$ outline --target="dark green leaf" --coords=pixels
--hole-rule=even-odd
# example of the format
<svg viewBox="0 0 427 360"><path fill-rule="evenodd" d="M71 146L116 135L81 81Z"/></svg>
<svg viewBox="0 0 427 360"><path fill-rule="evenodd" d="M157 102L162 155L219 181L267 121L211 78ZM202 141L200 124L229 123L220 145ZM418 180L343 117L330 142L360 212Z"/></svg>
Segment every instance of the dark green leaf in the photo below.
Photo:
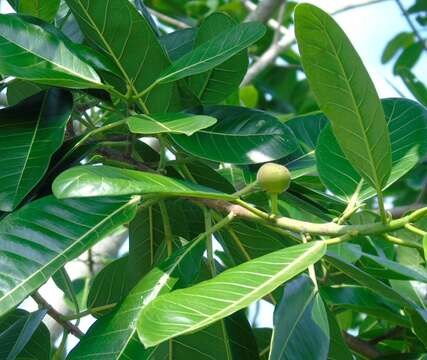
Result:
<svg viewBox="0 0 427 360"><path fill-rule="evenodd" d="M277 360L303 360L308 359L317 360L322 360L326 359L329 351L329 327L326 310L322 300L312 282L308 276L303 275L295 279L285 285L284 294L281 301L276 307L274 313L274 333L272 341L270 358Z"/></svg>
<svg viewBox="0 0 427 360"><path fill-rule="evenodd" d="M8 83L7 90L7 94L8 106L12 106L17 104L23 100L36 94L42 91L42 88L38 85L34 83L20 79L16 79Z"/></svg>
<svg viewBox="0 0 427 360"><path fill-rule="evenodd" d="M296 34L305 72L321 109L331 121L334 133L340 146L346 157L363 178L379 192L386 183L391 172L391 149L389 136L382 106L372 81L359 56L348 38L336 22L326 13L313 5L301 4L295 9Z"/></svg>
<svg viewBox="0 0 427 360"><path fill-rule="evenodd" d="M218 104L230 96L233 92L237 90L246 72L248 65L248 55L246 50L243 50L218 66L206 72L193 76L189 78L189 86L200 100L204 104ZM203 20L198 30L195 42L195 46L201 46L206 42L216 37L218 33L227 29L231 29L237 23L230 17L223 13L214 13Z"/></svg>
<svg viewBox="0 0 427 360"><path fill-rule="evenodd" d="M161 133L182 134L189 136L200 130L210 127L216 123L216 119L212 117L201 115L196 115L181 113L166 113L162 114L136 115L128 118L127 123L131 132L139 134L157 134Z"/></svg>
<svg viewBox="0 0 427 360"><path fill-rule="evenodd" d="M352 354L344 340L342 334L341 330L337 322L336 318L332 312L327 310L328 320L330 332L330 345L329 349L328 360L353 360Z"/></svg>
<svg viewBox="0 0 427 360"><path fill-rule="evenodd" d="M393 70L394 74L398 74L400 68L404 68L411 69L413 68L420 58L424 50L424 44L420 42L416 42L410 46L405 49L400 55L396 61L394 65Z"/></svg>
<svg viewBox="0 0 427 360"><path fill-rule="evenodd" d="M411 170L425 155L427 151L427 109L412 101L405 99L386 99L382 101L388 124L392 147L392 166L391 175L383 188L387 188ZM340 198L347 200L352 196L361 180L360 176L346 159L332 132L330 127L326 127L320 136L316 152L318 171L323 183ZM375 195L375 191L365 182L359 194L360 200L365 200Z"/></svg>
<svg viewBox="0 0 427 360"><path fill-rule="evenodd" d="M427 310L423 309L417 309L415 310L411 309L407 311L409 313L411 321L413 331L425 346L427 347Z"/></svg>
<svg viewBox="0 0 427 360"><path fill-rule="evenodd" d="M0 110L0 125L1 129L0 142L0 151L2 155L0 162L0 186L2 190L0 194L0 211L11 211L17 207L25 197L40 180L46 172L52 155L62 144L64 137L64 129L71 115L73 104L73 100L70 93L57 89L53 89L30 98L14 106Z"/></svg>
<svg viewBox="0 0 427 360"><path fill-rule="evenodd" d="M219 31L216 36L198 46L193 50L172 63L170 67L160 74L159 78L155 82L159 84L173 82L186 77L202 73L210 70L225 62L264 36L266 30L264 25L260 23L249 22L236 25L227 30Z"/></svg>
<svg viewBox="0 0 427 360"><path fill-rule="evenodd" d="M232 195L223 193L192 183L174 179L164 176L152 173L124 169L107 166L78 166L65 171L56 178L52 186L54 194L58 198L105 196L132 195L139 194L149 194L173 196L201 197L206 198L232 200L236 198Z"/></svg>
<svg viewBox="0 0 427 360"><path fill-rule="evenodd" d="M189 28L175 31L161 36L159 40L166 50L170 60L174 61L178 59L193 49L196 40L197 30L196 28Z"/></svg>
<svg viewBox="0 0 427 360"><path fill-rule="evenodd" d="M414 41L414 34L410 32L402 32L393 37L393 39L388 42L384 50L380 61L384 64L388 62L396 55L399 50L404 49L411 45Z"/></svg>
<svg viewBox="0 0 427 360"><path fill-rule="evenodd" d="M401 78L405 84L408 89L413 95L422 105L427 106L427 88L424 83L415 76L409 69L405 68L398 68L398 74Z"/></svg>
<svg viewBox="0 0 427 360"><path fill-rule="evenodd" d="M49 22L53 20L59 9L60 4L60 0L18 0L16 9L18 13L25 15L30 15L41 19Z"/></svg>
<svg viewBox="0 0 427 360"><path fill-rule="evenodd" d="M0 358L6 360L50 360L50 336L49 331L42 321L48 310L42 309L32 313L28 313L22 310L16 310L10 313L0 320Z"/></svg>
<svg viewBox="0 0 427 360"><path fill-rule="evenodd" d="M321 242L312 242L308 244L299 245L274 252L229 269L212 279L200 283L189 288L174 291L157 298L147 305L138 320L138 334L142 342L147 346L153 346L173 337L195 331L227 316L247 306L271 292L281 284L295 276L322 257L325 251L325 245ZM251 277L243 276L250 273Z"/></svg>
<svg viewBox="0 0 427 360"><path fill-rule="evenodd" d="M213 106L204 108L203 114L217 118L217 123L208 129L202 130L190 137L179 135L172 135L173 140L185 151L200 158L214 161L238 164L260 163L275 160L285 156L295 151L297 146L295 137L291 130L285 125L280 123L276 118L262 111L232 106Z"/></svg>
<svg viewBox="0 0 427 360"><path fill-rule="evenodd" d="M0 14L0 55L3 59L0 63L0 73L48 85L61 86L72 88L96 88L102 86L99 77L93 69L70 50L62 40L37 25L29 23L21 17L14 14Z"/></svg>
<svg viewBox="0 0 427 360"><path fill-rule="evenodd" d="M158 78L160 73L169 66L169 61L150 24L144 16L140 14L128 0L111 0L106 2L95 0L66 0L66 1L77 20L85 36L94 48L103 50L114 62L121 72L122 80L114 77L105 79L121 91L126 93L126 84L136 95ZM163 112L167 110L171 101L172 89L170 85L158 87L149 93L143 100L150 112Z"/></svg>
<svg viewBox="0 0 427 360"><path fill-rule="evenodd" d="M122 198L85 199L60 201L50 196L31 203L3 219L0 223L0 249L3 255L0 259L0 316L17 305L35 290L47 281L52 275L69 261L78 256L119 226L130 221L134 216L136 208L136 199Z"/></svg>

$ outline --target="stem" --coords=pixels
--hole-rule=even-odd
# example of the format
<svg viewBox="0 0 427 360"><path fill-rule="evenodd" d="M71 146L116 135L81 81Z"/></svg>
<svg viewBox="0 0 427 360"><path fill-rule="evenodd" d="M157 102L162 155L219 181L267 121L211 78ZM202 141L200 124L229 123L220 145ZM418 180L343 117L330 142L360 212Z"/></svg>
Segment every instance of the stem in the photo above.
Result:
<svg viewBox="0 0 427 360"><path fill-rule="evenodd" d="M70 322L65 319L63 315L56 310L37 292L35 292L32 296L33 298L40 307L45 308L48 310L48 314L55 320L66 330L78 338L80 338L84 336L83 332L76 326Z"/></svg>
<svg viewBox="0 0 427 360"><path fill-rule="evenodd" d="M388 221L387 215L384 204L384 200L383 195L381 191L377 191L378 201L379 208L382 222L384 224L386 224Z"/></svg>
<svg viewBox="0 0 427 360"><path fill-rule="evenodd" d="M413 23L408 13L404 7L401 1L402 0L395 0L398 6L406 20L409 26L418 40L422 45L425 51L426 49L426 45L425 41L421 36L417 29Z"/></svg>
<svg viewBox="0 0 427 360"><path fill-rule="evenodd" d="M137 95L132 96L132 99L137 100L141 99L142 97L148 93L159 83L161 78L155 81L145 89L141 92L136 94Z"/></svg>
<svg viewBox="0 0 427 360"><path fill-rule="evenodd" d="M271 206L272 212L273 215L277 216L279 215L278 202L278 194L276 193L270 193Z"/></svg>
<svg viewBox="0 0 427 360"><path fill-rule="evenodd" d="M71 320L79 319L83 317L107 310L114 308L117 304L118 303L113 303L115 304L109 304L97 307L92 308L75 314L69 315L65 315L64 314L63 319L68 321Z"/></svg>
<svg viewBox="0 0 427 360"><path fill-rule="evenodd" d="M165 236L165 239L167 247L167 252L168 256L172 255L173 251L173 236L171 228L170 221L166 206L164 201L163 200L159 202L159 206L162 218Z"/></svg>
<svg viewBox="0 0 427 360"><path fill-rule="evenodd" d="M316 274L314 266L314 264L311 264L308 268L309 275L314 285L316 292L318 291L318 286ZM302 234L302 237L303 243L307 243L308 241L308 239L306 235L304 234Z"/></svg>
<svg viewBox="0 0 427 360"><path fill-rule="evenodd" d="M420 229L416 227L409 223L408 222L405 226L406 229L410 231L423 237L426 235L427 235L427 232Z"/></svg>
<svg viewBox="0 0 427 360"><path fill-rule="evenodd" d="M255 188L257 184L256 181L247 185L240 190L234 193L233 195L237 197L240 197L245 195L251 192Z"/></svg>
<svg viewBox="0 0 427 360"><path fill-rule="evenodd" d="M357 203L361 188L363 184L363 180L361 180L358 184L355 191L350 200L346 208L337 222L339 224L343 224L347 219L351 217L358 208Z"/></svg>
<svg viewBox="0 0 427 360"><path fill-rule="evenodd" d="M206 241L207 257L208 265L210 269L211 275L214 276L216 275L215 261L214 258L213 250L212 233L211 234L210 229L212 226L212 218L210 210L209 210L205 207L203 207L204 219L205 223Z"/></svg>
<svg viewBox="0 0 427 360"><path fill-rule="evenodd" d="M383 234L383 238L387 241L397 245L413 248L415 248L419 250L423 250L423 246L417 243L409 241L404 240L388 234Z"/></svg>
<svg viewBox="0 0 427 360"><path fill-rule="evenodd" d="M161 135L158 136L158 137L160 145L160 160L158 166L158 172L163 172L166 166L167 158L166 154L167 148L165 144L165 140L163 136Z"/></svg>
<svg viewBox="0 0 427 360"><path fill-rule="evenodd" d="M346 6L331 13L331 15L337 15L344 12L358 8L359 8L376 4L381 3L387 1L391 1L389 0L371 0L373 1L368 1L363 3Z"/></svg>

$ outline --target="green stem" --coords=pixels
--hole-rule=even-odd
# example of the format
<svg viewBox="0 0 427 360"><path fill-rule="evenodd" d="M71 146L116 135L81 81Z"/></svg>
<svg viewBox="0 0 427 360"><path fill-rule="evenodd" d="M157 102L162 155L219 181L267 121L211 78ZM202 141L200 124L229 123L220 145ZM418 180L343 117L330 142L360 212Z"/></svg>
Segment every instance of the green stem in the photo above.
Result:
<svg viewBox="0 0 427 360"><path fill-rule="evenodd" d="M416 227L409 223L408 222L405 226L406 229L414 233L423 237L426 235L427 235L427 232L423 230Z"/></svg>
<svg viewBox="0 0 427 360"><path fill-rule="evenodd" d="M363 184L363 178L358 184L355 191L352 196L346 208L337 222L338 224L342 224L355 213L358 209L357 203L361 188L362 188Z"/></svg>
<svg viewBox="0 0 427 360"><path fill-rule="evenodd" d="M168 256L171 256L173 252L173 236L171 228L170 221L166 206L164 201L163 200L159 202L159 205L160 211L162 218L165 236L165 239L167 247L167 252Z"/></svg>
<svg viewBox="0 0 427 360"><path fill-rule="evenodd" d="M158 138L160 145L160 158L157 171L158 170L159 172L163 172L166 166L167 160L167 153L166 155L167 149L164 137L161 135L159 135Z"/></svg>
<svg viewBox="0 0 427 360"><path fill-rule="evenodd" d="M143 96L147 94L158 84L158 80L157 80L154 82L141 92L137 94L132 97L135 100L140 100Z"/></svg>
<svg viewBox="0 0 427 360"><path fill-rule="evenodd" d="M256 187L257 183L258 182L253 182L249 184L245 186L245 187L238 191L233 194L234 196L239 197L243 196L251 192Z"/></svg>
<svg viewBox="0 0 427 360"><path fill-rule="evenodd" d="M210 230L212 226L212 220L211 211L205 207L203 207L204 219L205 225L206 239L207 259L209 268L212 276L215 276L216 274L215 262L214 258L213 249L212 232Z"/></svg>
<svg viewBox="0 0 427 360"><path fill-rule="evenodd" d="M101 312L107 310L111 309L117 305L117 303L113 303L115 304L109 304L97 307L92 308L78 313L77 314L67 315L63 315L64 320L68 321L82 318L83 317Z"/></svg>
<svg viewBox="0 0 427 360"><path fill-rule="evenodd" d="M381 219L383 224L386 224L388 221L386 210L385 211L384 199L383 195L381 191L377 191L378 202L380 213Z"/></svg>
<svg viewBox="0 0 427 360"><path fill-rule="evenodd" d="M270 193L271 208L272 212L273 215L277 216L279 215L278 200L278 194L276 193Z"/></svg>
<svg viewBox="0 0 427 360"><path fill-rule="evenodd" d="M404 240L388 234L384 234L382 235L385 240L394 244L406 247L415 248L421 250L423 250L423 246L417 243L409 241Z"/></svg>

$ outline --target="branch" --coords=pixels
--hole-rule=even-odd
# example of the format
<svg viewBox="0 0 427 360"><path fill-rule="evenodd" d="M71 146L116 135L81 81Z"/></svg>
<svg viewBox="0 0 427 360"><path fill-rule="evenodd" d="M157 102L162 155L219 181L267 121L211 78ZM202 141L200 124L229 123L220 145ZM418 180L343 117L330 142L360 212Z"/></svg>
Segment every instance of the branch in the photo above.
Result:
<svg viewBox="0 0 427 360"><path fill-rule="evenodd" d="M346 332L341 333L343 334L344 339L349 347L356 352L370 359L374 359L381 356L382 354L380 351L375 348L375 346L356 337L351 335Z"/></svg>
<svg viewBox="0 0 427 360"><path fill-rule="evenodd" d="M36 291L32 296L33 298L39 306L48 310L48 314L65 329L78 338L84 337L84 333L75 325L65 319L63 315L56 310Z"/></svg>
<svg viewBox="0 0 427 360"><path fill-rule="evenodd" d="M262 0L256 7L247 17L245 21L259 21L264 23L268 21L279 6L283 3L285 3L285 0ZM245 6L250 7L252 5L251 1L244 1Z"/></svg>
<svg viewBox="0 0 427 360"><path fill-rule="evenodd" d="M183 22L168 16L155 10L151 9L148 10L151 12L152 16L153 15L161 21L165 23L173 26L179 29L184 29L189 28L191 27L187 24Z"/></svg>
<svg viewBox="0 0 427 360"><path fill-rule="evenodd" d="M337 15L345 12L351 10L359 8L376 4L381 3L387 1L391 1L389 0L370 0L364 2L343 7L331 13L331 15Z"/></svg>
<svg viewBox="0 0 427 360"><path fill-rule="evenodd" d="M369 341L370 344L377 344L385 340L389 339L393 339L398 338L405 334L406 329L405 328L400 326L396 326L395 328Z"/></svg>
<svg viewBox="0 0 427 360"><path fill-rule="evenodd" d="M288 29L281 24L281 23L276 20L272 18L267 21L267 25L274 30L275 30L279 31L282 35L286 35L288 33ZM245 6L249 11L254 11L257 7L257 5L251 1L247 0L243 2Z"/></svg>

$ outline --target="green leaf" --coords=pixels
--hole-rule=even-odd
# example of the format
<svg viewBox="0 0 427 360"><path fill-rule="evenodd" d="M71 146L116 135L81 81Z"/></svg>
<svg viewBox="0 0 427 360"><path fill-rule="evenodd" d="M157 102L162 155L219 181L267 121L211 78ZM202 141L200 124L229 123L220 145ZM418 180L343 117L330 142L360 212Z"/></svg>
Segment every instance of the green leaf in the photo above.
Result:
<svg viewBox="0 0 427 360"><path fill-rule="evenodd" d="M427 152L427 110L415 102L407 99L386 99L382 101L387 120L391 138L392 154L392 167L391 174L383 189L387 188L407 173L422 160ZM361 180L360 176L346 159L332 132L330 127L326 127L321 133L316 151L317 166L322 182L341 199L347 200L351 198ZM375 195L375 191L364 182L359 195L359 200L365 200Z"/></svg>
<svg viewBox="0 0 427 360"><path fill-rule="evenodd" d="M0 261L0 316L16 306L30 294L44 283L67 262L78 256L119 226L130 221L136 212L136 199L123 198L85 199L60 201L51 196L34 201L4 218L0 223L0 250L2 254Z"/></svg>
<svg viewBox="0 0 427 360"><path fill-rule="evenodd" d="M127 84L135 94L142 91L158 78L161 72L168 67L170 63L164 50L160 44L154 31L146 17L140 14L128 0L111 0L106 2L95 0L65 0L75 16L84 35L93 48L103 50L114 62L120 70L122 79L107 76L105 80L125 94ZM143 100L150 112L163 112L167 110L171 101L172 89L170 85L155 87Z"/></svg>
<svg viewBox="0 0 427 360"><path fill-rule="evenodd" d="M9 107L17 104L23 100L28 98L44 90L38 85L34 83L27 81L19 79L15 79L8 83L7 90L7 100Z"/></svg>
<svg viewBox="0 0 427 360"><path fill-rule="evenodd" d="M48 311L44 308L32 313L28 313L23 310L18 309L4 316L0 321L0 358L6 360L50 360L50 336L49 331L42 321Z"/></svg>
<svg viewBox="0 0 427 360"><path fill-rule="evenodd" d="M285 285L284 294L281 301L276 307L274 313L274 326L270 358L273 359L302 360L309 359L326 359L329 351L329 327L326 310L322 300L317 290L308 276L303 275L295 279Z"/></svg>
<svg viewBox="0 0 427 360"><path fill-rule="evenodd" d="M395 303L403 307L413 307L414 305L411 300L401 295L386 284L378 280L372 276L361 270L358 267L343 260L338 256L332 253L328 253L325 258L329 262L335 267L342 272L351 278L355 281L367 288Z"/></svg>
<svg viewBox="0 0 427 360"><path fill-rule="evenodd" d="M414 41L414 34L411 32L401 32L391 39L387 44L383 52L381 59L382 64L386 64L388 62L396 55L399 50L404 49L411 45Z"/></svg>
<svg viewBox="0 0 427 360"><path fill-rule="evenodd" d="M204 249L203 242L195 240L173 253L173 255L152 269L133 289L116 311L98 320L89 330L69 356L69 360L74 360L83 357L101 357L105 360L111 360L141 358L149 358L156 348L146 350L140 343L136 334L136 322L145 306L160 294L170 291L177 283L179 279L193 277L188 272L192 270L194 276L200 269L200 262Z"/></svg>
<svg viewBox="0 0 427 360"><path fill-rule="evenodd" d="M400 309L393 304L388 302L383 296L379 296L368 288L352 285L342 285L338 287L328 287L322 288L320 292L323 299L336 310L343 310L348 309L359 312L400 325L409 326L408 320L400 314Z"/></svg>
<svg viewBox="0 0 427 360"><path fill-rule="evenodd" d="M232 195L219 192L200 185L175 179L152 173L124 169L107 166L92 166L78 166L65 171L56 178L52 186L54 195L58 198L89 197L98 196L115 196L124 195L147 194L174 196L199 197L214 199L232 200L236 198Z"/></svg>
<svg viewBox="0 0 427 360"><path fill-rule="evenodd" d="M427 235L424 235L423 240L423 246L424 254L424 258L427 262Z"/></svg>
<svg viewBox="0 0 427 360"><path fill-rule="evenodd" d="M303 65L307 77L321 109L330 120L334 133L341 148L346 157L362 177L380 193L390 174L391 168L391 149L389 136L382 106L372 81L359 56L348 38L336 22L326 13L313 5L305 4L300 4L295 11L296 35Z"/></svg>
<svg viewBox="0 0 427 360"><path fill-rule="evenodd" d="M333 313L327 309L328 320L330 332L330 345L329 349L328 360L353 360L352 354L344 340L342 334L342 332Z"/></svg>
<svg viewBox="0 0 427 360"><path fill-rule="evenodd" d="M263 24L254 22L249 22L236 25L224 31L219 30L216 36L198 46L193 50L172 63L170 67L160 74L159 78L156 80L156 84L162 84L176 81L189 76L199 74L210 70L220 65L251 45L264 36L266 29Z"/></svg>
<svg viewBox="0 0 427 360"><path fill-rule="evenodd" d="M93 69L70 50L62 40L37 25L29 23L19 16L14 14L0 14L0 56L2 60L0 63L0 73L7 75L40 83L49 85L73 88L97 88L102 86L99 77Z"/></svg>
<svg viewBox="0 0 427 360"><path fill-rule="evenodd" d="M246 50L243 50L218 66L200 74L192 76L188 79L190 87L203 104L217 104L228 98L233 92L237 90L247 70L248 64L248 55ZM232 18L225 14L217 12L212 14L204 19L199 28L197 34L195 41L195 46L201 46L206 42L216 37L218 33L227 29L231 29L236 23Z"/></svg>
<svg viewBox="0 0 427 360"><path fill-rule="evenodd" d="M424 42L416 42L411 45L405 49L403 51L398 58L395 63L393 69L394 74L398 74L400 68L412 69L416 64L420 58L424 50Z"/></svg>
<svg viewBox="0 0 427 360"><path fill-rule="evenodd" d="M52 155L62 144L64 137L65 127L71 115L73 104L73 100L71 94L65 91L57 89L53 89L34 96L14 106L0 110L0 125L1 129L0 142L0 151L2 155L0 162L0 186L2 190L0 194L0 211L11 211L17 207L25 197L37 184L46 172Z"/></svg>
<svg viewBox="0 0 427 360"><path fill-rule="evenodd" d="M216 119L210 116L186 114L187 113L165 113L161 114L139 115L132 116L127 119L127 123L131 132L138 134L157 134L161 133L182 134L189 136L200 130L210 127L216 123Z"/></svg>
<svg viewBox="0 0 427 360"><path fill-rule="evenodd" d="M322 257L325 251L325 246L323 242L314 242L307 244L299 245L281 250L256 259L227 270L211 280L204 281L192 287L175 291L157 298L147 305L138 320L138 335L145 346L150 347L177 336L198 330L239 310L246 307L254 301L261 298L271 292L281 284L295 276Z"/></svg>
<svg viewBox="0 0 427 360"><path fill-rule="evenodd" d="M217 118L217 123L211 127L200 131L190 137L179 135L171 135L174 142L187 152L197 157L213 161L240 164L260 163L279 159L295 151L297 146L295 137L291 130L286 125L282 124L274 117L267 113L257 110L231 106L213 106L204 108L203 114Z"/></svg>
<svg viewBox="0 0 427 360"><path fill-rule="evenodd" d="M159 39L161 43L165 49L170 59L173 61L178 59L193 49L196 40L197 30L196 28L189 28L185 29L182 29L169 33L162 35Z"/></svg>
<svg viewBox="0 0 427 360"><path fill-rule="evenodd" d="M66 270L64 266L63 268L59 270L54 274L53 273L52 279L57 287L63 291L64 295L64 299L70 300L72 304L72 308L74 309L76 313L80 313L80 308L79 303L75 289L73 286L73 283Z"/></svg>
<svg viewBox="0 0 427 360"><path fill-rule="evenodd" d="M412 94L422 105L427 106L427 88L423 82L416 77L410 69L404 68L399 68L397 72L408 89Z"/></svg>
<svg viewBox="0 0 427 360"><path fill-rule="evenodd" d="M287 121L286 120L286 125L291 128L298 142L298 147L296 151L280 160L280 163L286 165L291 171L293 179L312 173L316 171L316 164L315 151L319 136L322 130L328 122L324 114L319 112L295 117Z"/></svg>
<svg viewBox="0 0 427 360"><path fill-rule="evenodd" d="M53 20L59 9L60 4L60 0L18 0L16 9L18 13L25 15L33 16L49 22Z"/></svg>
<svg viewBox="0 0 427 360"><path fill-rule="evenodd" d="M409 313L412 326L412 330L425 346L427 347L427 311L423 309L419 309L413 310L414 309L410 309L406 311Z"/></svg>

